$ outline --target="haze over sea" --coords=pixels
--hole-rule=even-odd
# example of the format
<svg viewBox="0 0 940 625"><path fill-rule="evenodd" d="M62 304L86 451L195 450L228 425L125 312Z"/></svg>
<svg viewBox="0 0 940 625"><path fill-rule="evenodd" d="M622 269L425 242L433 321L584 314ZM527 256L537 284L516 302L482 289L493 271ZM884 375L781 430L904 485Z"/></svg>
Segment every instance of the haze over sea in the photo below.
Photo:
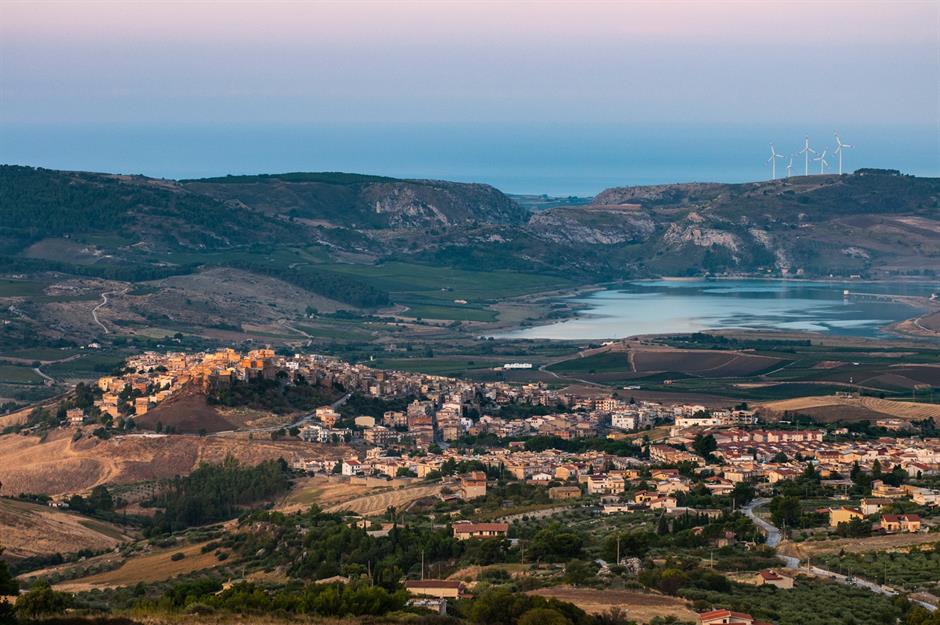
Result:
<svg viewBox="0 0 940 625"><path fill-rule="evenodd" d="M8 123L0 124L0 162L66 169L101 171L176 178L299 171L341 171L413 178L430 178L489 183L506 192L590 196L610 186L696 181L739 182L769 178L768 147L772 140L780 154L797 153L807 132L815 149L833 148L833 127L771 127L762 126L626 124L374 123L303 125L84 124ZM844 141L857 146L845 153L845 171L867 166L890 168L921 176L940 176L940 151L935 128L911 126L847 126L838 128ZM802 159L794 157L793 174L802 173ZM829 155L829 172L836 172L837 158ZM778 175L786 174L786 158L777 164ZM818 164L810 162L811 173L818 172Z"/></svg>

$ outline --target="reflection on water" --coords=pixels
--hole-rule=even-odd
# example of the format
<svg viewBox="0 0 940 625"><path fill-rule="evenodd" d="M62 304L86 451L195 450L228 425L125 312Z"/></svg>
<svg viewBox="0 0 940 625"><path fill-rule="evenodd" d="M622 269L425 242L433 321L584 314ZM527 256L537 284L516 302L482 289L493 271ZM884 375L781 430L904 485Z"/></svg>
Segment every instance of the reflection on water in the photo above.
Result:
<svg viewBox="0 0 940 625"><path fill-rule="evenodd" d="M666 280L634 282L616 290L603 291L571 300L587 307L580 317L553 324L515 331L502 335L506 337L580 340L618 338L630 335L693 332L714 329L742 329L821 332L838 335L868 337L880 336L882 326L916 315L919 310L899 302L878 300L853 295L843 297L845 288L853 294L928 296L939 289L937 285L928 283L864 283L752 280L703 280Z"/></svg>

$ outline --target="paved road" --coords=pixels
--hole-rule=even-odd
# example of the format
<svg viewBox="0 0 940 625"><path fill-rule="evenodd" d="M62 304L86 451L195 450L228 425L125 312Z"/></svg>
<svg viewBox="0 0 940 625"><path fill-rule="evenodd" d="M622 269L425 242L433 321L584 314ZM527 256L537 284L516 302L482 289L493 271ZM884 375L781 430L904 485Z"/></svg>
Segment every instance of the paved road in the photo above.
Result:
<svg viewBox="0 0 940 625"><path fill-rule="evenodd" d="M824 578L827 578L842 584L863 588L872 592L891 597L898 595L898 591L890 587L849 575L839 573L810 564L802 566L799 558L777 554L784 561L787 568ZM742 508L742 512L756 524L767 536L767 545L775 548L782 542L783 536L779 528L755 514L755 510L769 503L770 499L760 498L754 500ZM921 601L914 601L932 612L936 610L937 606Z"/></svg>
<svg viewBox="0 0 940 625"><path fill-rule="evenodd" d="M101 295L102 301L92 309L92 314L94 322L101 327L106 334L109 333L109 329L99 320L97 312L103 307L108 304L108 295L123 294L129 292L129 287L124 290L103 292Z"/></svg>

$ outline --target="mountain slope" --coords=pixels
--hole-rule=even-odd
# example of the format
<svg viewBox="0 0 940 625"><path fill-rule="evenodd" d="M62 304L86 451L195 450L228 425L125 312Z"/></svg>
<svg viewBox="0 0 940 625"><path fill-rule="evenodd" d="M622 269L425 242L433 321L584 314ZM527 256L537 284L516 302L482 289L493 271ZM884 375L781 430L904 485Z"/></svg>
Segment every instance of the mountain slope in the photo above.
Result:
<svg viewBox="0 0 940 625"><path fill-rule="evenodd" d="M201 266L229 266L263 274L359 306L383 305L383 294L343 286L353 279L332 274L318 263L336 261L370 264L393 259L480 270L507 269L554 274L584 282L664 275L699 275L703 273L738 273L877 276L929 272L940 264L940 180L866 169L851 175L821 175L742 184L696 183L613 188L598 194L590 204L560 205L531 213L491 186L336 173L297 173L174 181L5 166L0 169L0 247L24 271L47 269L99 276L105 267L183 273ZM291 257L281 252L288 247L299 251Z"/></svg>

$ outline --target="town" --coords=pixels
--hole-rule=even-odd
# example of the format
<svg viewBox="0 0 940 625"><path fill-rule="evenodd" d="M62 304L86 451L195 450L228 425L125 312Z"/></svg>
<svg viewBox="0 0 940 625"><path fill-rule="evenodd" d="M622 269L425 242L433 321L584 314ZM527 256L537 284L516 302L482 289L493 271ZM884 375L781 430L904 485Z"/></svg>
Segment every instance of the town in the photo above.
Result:
<svg viewBox="0 0 940 625"><path fill-rule="evenodd" d="M819 541L899 539L901 545L930 545L940 521L940 439L916 431L933 424L885 418L867 430L840 423L816 423L795 414L783 417L743 403L726 407L635 399L627 389L467 380L436 375L379 369L318 354L287 353L264 347L243 353L232 349L207 352L146 352L127 358L119 369L76 388L74 394L19 430L24 435L61 431L76 444L94 440L168 442L179 439L235 442L247 450L266 441L282 444L276 451L295 480L316 485L314 492L362 488L362 500L339 498L328 510L375 539L387 538L399 524L443 532L471 555L491 542L499 553L483 561L523 563L527 553L540 555L532 570L584 552L538 547L541 533L564 531L553 520L565 518L586 535L599 532L593 575L603 584L619 574L659 593L676 594L661 577L673 561L641 558L648 548L627 547L639 537L668 547L697 576L714 567L716 551L720 570L741 566L755 573L731 578L744 585L791 589L803 575L891 597L912 589L879 580L857 580L839 569L842 559L823 556L804 564L801 545ZM487 593L477 581L440 575L441 561L436 576L412 569L401 579L411 607L445 613L457 601ZM188 414L194 397L219 414L252 417L229 429L173 420L173 415ZM115 506L139 511L172 483L114 486ZM729 605L701 599L696 617L701 624L765 622ZM88 510L93 494L65 492L46 501L58 509ZM554 583L574 579L569 562ZM692 556L705 547L710 551L705 565ZM932 607L933 595L922 591L918 600ZM228 547L238 553L238 538Z"/></svg>

